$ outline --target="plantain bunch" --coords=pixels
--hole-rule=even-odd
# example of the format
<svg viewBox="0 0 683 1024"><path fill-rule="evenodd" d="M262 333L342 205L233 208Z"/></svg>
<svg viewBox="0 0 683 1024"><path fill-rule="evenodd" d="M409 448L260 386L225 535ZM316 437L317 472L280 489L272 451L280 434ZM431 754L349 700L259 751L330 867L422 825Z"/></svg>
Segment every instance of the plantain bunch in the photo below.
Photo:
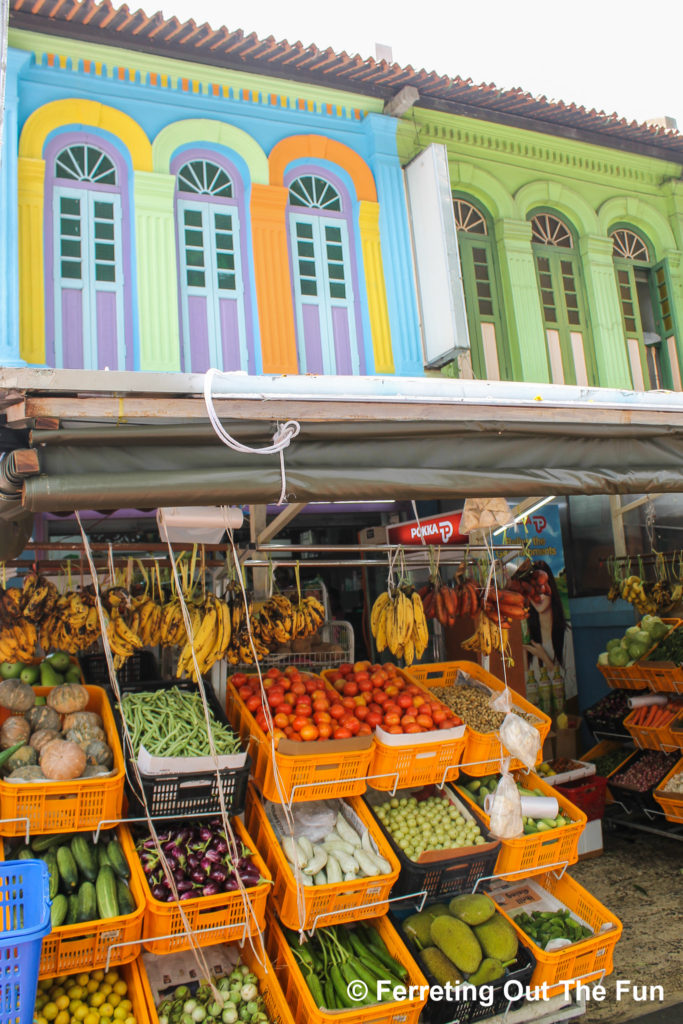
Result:
<svg viewBox="0 0 683 1024"><path fill-rule="evenodd" d="M191 617L193 630L192 643L186 640L179 657L176 673L178 679L187 673L196 683L198 681L192 656L193 646L200 673L204 674L220 659L226 655L232 636L232 623L231 610L228 603L219 599L213 594L207 592L200 605L192 606Z"/></svg>
<svg viewBox="0 0 683 1024"><path fill-rule="evenodd" d="M74 655L89 648L100 636L100 625L94 592L88 587L75 591L70 591L57 597L49 614L41 621L39 631L40 645L44 651L57 650Z"/></svg>
<svg viewBox="0 0 683 1024"><path fill-rule="evenodd" d="M469 638L462 642L462 647L471 651L477 651L485 655L489 655L494 651L499 651L506 659L509 665L513 663L510 656L509 631L506 627L500 629L498 623L492 620L483 610L477 615L475 632Z"/></svg>
<svg viewBox="0 0 683 1024"><path fill-rule="evenodd" d="M411 665L416 657L421 658L428 644L429 638L427 622L421 597L417 591L409 592L400 586L391 591L384 591L376 600L371 611L371 630L379 653L388 648L394 657L403 659L407 666Z"/></svg>

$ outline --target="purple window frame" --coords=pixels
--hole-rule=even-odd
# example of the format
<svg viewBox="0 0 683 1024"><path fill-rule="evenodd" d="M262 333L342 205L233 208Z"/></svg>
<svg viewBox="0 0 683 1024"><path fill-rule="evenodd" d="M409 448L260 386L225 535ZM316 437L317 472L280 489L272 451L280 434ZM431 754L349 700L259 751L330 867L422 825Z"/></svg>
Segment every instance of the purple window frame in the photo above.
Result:
<svg viewBox="0 0 683 1024"><path fill-rule="evenodd" d="M121 238L122 252L125 366L119 369L133 370L135 365L132 300L132 265L128 166L123 156L116 148L100 135L88 132L68 131L59 133L49 140L43 153L46 166L44 193L44 254L46 337L46 359L49 365L55 366L55 321L54 288L56 270L54 254L54 233L53 224L55 187L68 187L107 194L116 193L120 198L122 227ZM55 173L55 164L58 153L71 146L80 144L93 146L99 149L111 159L116 171L117 182L115 186L98 184L57 177Z"/></svg>
<svg viewBox="0 0 683 1024"><path fill-rule="evenodd" d="M349 243L350 279L354 297L352 307L355 323L359 362L359 375L366 374L366 361L363 329L360 305L360 296L357 253L358 235L355 222L351 215L354 205L350 192L341 179L326 167L316 163L301 163L290 169L284 176L283 183L288 192L292 182L298 178L307 175L312 175L329 182L340 194L342 211L332 211L291 204L288 199L286 211L288 250L292 299L293 307L296 308L295 275L297 271L294 263L291 230L291 215L299 211L308 215L323 217L327 220L343 220L346 224Z"/></svg>
<svg viewBox="0 0 683 1024"><path fill-rule="evenodd" d="M183 241L181 237L178 213L178 200L200 202L236 209L239 220L239 254L243 287L244 317L248 365L246 369L249 374L255 374L254 329L251 289L251 270L247 240L247 231L250 227L247 218L245 187L240 173L235 165L220 153L209 148L198 147L184 150L174 157L170 165L170 171L175 180L174 199L174 214L177 258L176 263L178 287L180 350L181 371L189 372L189 368L185 366L183 324L181 304L183 285L180 254ZM180 168L193 160L205 160L216 164L228 174L232 183L233 197L208 196L200 193L181 191L178 187L178 173Z"/></svg>

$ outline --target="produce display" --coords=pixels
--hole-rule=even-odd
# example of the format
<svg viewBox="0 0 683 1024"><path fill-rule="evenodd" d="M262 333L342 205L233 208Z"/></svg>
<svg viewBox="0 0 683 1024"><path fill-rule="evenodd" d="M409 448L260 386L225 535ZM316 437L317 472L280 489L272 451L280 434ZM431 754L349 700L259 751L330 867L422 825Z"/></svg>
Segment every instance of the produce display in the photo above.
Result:
<svg viewBox="0 0 683 1024"><path fill-rule="evenodd" d="M299 598L296 604L283 594L275 594L256 608L252 623L253 636L269 650L278 645L287 645L293 640L314 636L325 620L325 610L323 604L315 597L311 595ZM251 663L253 659L249 657L246 662Z"/></svg>
<svg viewBox="0 0 683 1024"><path fill-rule="evenodd" d="M596 757L590 757L584 756L584 759L596 765L596 774L604 777L608 776L625 761L631 752L622 748L618 748Z"/></svg>
<svg viewBox="0 0 683 1024"><path fill-rule="evenodd" d="M564 909L554 911L534 911L530 914L524 912L514 915L514 922L519 927L532 939L536 945L545 950L553 940L562 939L567 940L571 943L578 942L593 935L592 930L574 919L568 909Z"/></svg>
<svg viewBox="0 0 683 1024"><path fill-rule="evenodd" d="M31 685L44 687L58 685L68 682L81 682L81 672L79 667L67 652L55 651L49 654L38 663L4 662L0 665L0 678L18 678L21 682Z"/></svg>
<svg viewBox="0 0 683 1024"><path fill-rule="evenodd" d="M174 686L167 689L126 693L121 700L121 708L130 732L134 753L136 757L142 745L150 754L162 757L184 756L209 756L211 752L206 726L204 707L199 692L190 692ZM222 755L241 753L240 740L229 727L217 721L209 708L212 735L216 753Z"/></svg>
<svg viewBox="0 0 683 1024"><path fill-rule="evenodd" d="M495 775L467 780L463 774L457 787L460 791L469 796L483 811L487 795L492 795L496 792L501 776ZM527 816L523 816L524 834L531 835L573 824L572 820L561 812L554 818L534 818ZM520 781L516 779L516 786L521 796L536 797L546 796L540 788L531 789L524 787Z"/></svg>
<svg viewBox="0 0 683 1024"><path fill-rule="evenodd" d="M405 919L402 926L403 933L417 949L419 959L426 972L440 985L450 984L454 986L466 980L471 985L477 986L493 982L505 976L506 970L515 964L518 952L518 939L515 930L499 912L491 899L484 893L456 895L448 904L434 904Z"/></svg>
<svg viewBox="0 0 683 1024"><path fill-rule="evenodd" d="M544 762L540 765L534 768L535 773L542 778L551 778L554 776L580 769L584 767L580 762L567 758L558 758L548 762Z"/></svg>
<svg viewBox="0 0 683 1024"><path fill-rule="evenodd" d="M494 695L479 685L460 684L449 686L441 686L430 688L431 695L449 708L473 730L480 733L490 733L499 729L505 717L505 713L494 710L490 705ZM515 713L529 722L535 722L533 716L515 707Z"/></svg>
<svg viewBox="0 0 683 1024"><path fill-rule="evenodd" d="M623 720L630 712L628 701L633 695L632 691L612 690L584 713L590 727L593 732L619 733L627 735L627 731L623 726Z"/></svg>
<svg viewBox="0 0 683 1024"><path fill-rule="evenodd" d="M136 903L128 885L131 872L122 849L116 837L108 839L103 835L97 845L88 834L79 833L69 841L64 835L41 835L32 839L29 846L17 841L5 851L7 857L21 859L37 858L44 861L49 871L49 891L51 901L51 922L53 928L128 915L135 911Z"/></svg>
<svg viewBox="0 0 683 1024"><path fill-rule="evenodd" d="M660 618L652 614L647 614L643 618L639 626L632 626L627 629L622 637L609 640L605 651L598 656L598 665L603 666L623 667L630 665L643 656L670 631L670 626L666 625Z"/></svg>
<svg viewBox="0 0 683 1024"><path fill-rule="evenodd" d="M106 971L99 969L94 971L40 980L36 996L34 1020L35 1024L70 1024L74 1021L84 1024L99 1024L114 1021L120 1024L144 1024L141 1020L136 1020L128 993L128 986L116 970Z"/></svg>
<svg viewBox="0 0 683 1024"><path fill-rule="evenodd" d="M318 843L312 843L305 836L295 840L290 836L281 839L281 846L292 868L298 867L305 885L324 885L388 874L392 869L390 863L377 852L367 828L358 832L340 811L333 829Z"/></svg>
<svg viewBox="0 0 683 1024"><path fill-rule="evenodd" d="M683 584L679 581L672 584L665 574L654 582L647 581L634 573L622 578L619 572L618 564L615 564L614 578L607 595L609 601L615 601L620 598L634 605L637 610L642 616L653 615L660 611L666 612L683 598Z"/></svg>
<svg viewBox="0 0 683 1024"><path fill-rule="evenodd" d="M663 787L662 792L672 792L680 794L683 794L683 771L680 771L669 779L665 787Z"/></svg>
<svg viewBox="0 0 683 1024"><path fill-rule="evenodd" d="M79 683L66 682L51 689L40 705L33 688L19 679L5 678L0 683L0 706L12 712L0 729L0 769L6 781L16 783L35 781L66 781L106 774L112 769L115 757L104 733L101 716L85 710L90 700L87 689Z"/></svg>
<svg viewBox="0 0 683 1024"><path fill-rule="evenodd" d="M237 849L226 834L220 817L201 825L183 825L158 831L159 842L181 900L234 892L239 888L238 875L246 889L256 885L262 880L258 869L252 859L252 852L241 843ZM170 879L160 859L153 838L141 836L136 839L135 846L152 895L159 902L175 902Z"/></svg>
<svg viewBox="0 0 683 1024"><path fill-rule="evenodd" d="M683 664L683 630L679 627L668 634L658 643L654 650L650 652L646 659L647 661L658 662L671 662L677 665Z"/></svg>
<svg viewBox="0 0 683 1024"><path fill-rule="evenodd" d="M480 596L478 584L471 577L466 577L464 573L459 573L454 579L452 587L442 583L437 574L427 585L420 589L419 595L423 603L426 619L435 619L445 628L454 626L457 617L474 617L480 609Z"/></svg>
<svg viewBox="0 0 683 1024"><path fill-rule="evenodd" d="M429 796L419 801L415 796L392 798L373 807L373 811L395 842L409 859L417 861L424 852L484 845L486 841L477 822L468 813L463 814L453 802L443 794Z"/></svg>
<svg viewBox="0 0 683 1024"><path fill-rule="evenodd" d="M647 792L657 785L674 766L679 758L681 753L677 752L667 754L659 750L645 750L636 758L610 779L610 784L620 785L639 792Z"/></svg>
<svg viewBox="0 0 683 1024"><path fill-rule="evenodd" d="M204 981L193 990L185 985L178 986L172 994L164 997L156 1006L159 1024L198 1024L212 1022L219 1024L237 1024L241 1022L248 1024L268 1024L269 1020L258 985L258 979L245 965L239 964L228 975L212 981L213 985L221 995L220 1001L216 999L211 986Z"/></svg>
<svg viewBox="0 0 683 1024"><path fill-rule="evenodd" d="M399 587L382 592L375 602L371 611L370 625L379 654L387 648L395 658L402 658L407 666L411 665L416 657L421 658L428 645L429 638L427 622L421 594L411 588Z"/></svg>
<svg viewBox="0 0 683 1024"><path fill-rule="evenodd" d="M681 707L677 705L663 705L655 704L642 706L635 710L629 720L629 725L634 726L657 729L667 726L676 716Z"/></svg>
<svg viewBox="0 0 683 1024"><path fill-rule="evenodd" d="M342 697L342 703L347 700L355 702L354 714L372 729L379 727L392 734L413 734L454 728L462 725L462 718L434 697L433 691L426 692L420 687L406 680L393 664L373 665L365 660L352 665L348 663L340 665L338 669L326 673L327 679Z"/></svg>
<svg viewBox="0 0 683 1024"><path fill-rule="evenodd" d="M304 944L300 944L298 934L282 929L317 1007L328 1010L360 1009L376 1003L377 981L390 981L391 987L404 985L408 976L405 967L391 956L382 938L374 928L359 924L352 926L341 925L316 929L312 938ZM353 1001L348 990L351 983L359 980L366 982L368 991L365 999Z"/></svg>

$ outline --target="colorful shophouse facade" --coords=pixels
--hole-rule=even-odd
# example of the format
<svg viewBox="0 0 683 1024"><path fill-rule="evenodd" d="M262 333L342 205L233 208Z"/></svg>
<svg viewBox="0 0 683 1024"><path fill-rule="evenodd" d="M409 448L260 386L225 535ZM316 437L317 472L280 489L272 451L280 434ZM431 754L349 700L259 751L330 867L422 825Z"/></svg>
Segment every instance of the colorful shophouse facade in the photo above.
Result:
<svg viewBox="0 0 683 1024"><path fill-rule="evenodd" d="M542 100L372 61L144 14L88 0L12 0L0 203L0 364L200 372L210 366L249 373L421 374L441 372L496 379L681 389L683 298L683 138ZM406 193L404 169L421 151L436 144L447 168L462 279L471 354L457 363L425 357L425 312L410 226L417 213ZM394 117L384 107L404 88L417 90L416 102Z"/></svg>

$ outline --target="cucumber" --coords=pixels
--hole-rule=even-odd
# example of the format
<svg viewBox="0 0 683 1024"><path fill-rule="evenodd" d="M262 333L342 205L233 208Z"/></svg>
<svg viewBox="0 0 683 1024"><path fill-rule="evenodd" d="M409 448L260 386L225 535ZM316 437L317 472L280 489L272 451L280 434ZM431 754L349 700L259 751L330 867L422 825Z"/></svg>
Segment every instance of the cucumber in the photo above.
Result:
<svg viewBox="0 0 683 1024"><path fill-rule="evenodd" d="M99 870L95 885L98 911L101 918L106 919L113 918L119 916L119 912L116 887L116 876L112 867L106 865Z"/></svg>
<svg viewBox="0 0 683 1024"><path fill-rule="evenodd" d="M59 890L60 878L56 853L55 849L51 848L45 852L42 858L47 866L49 873L49 897L54 900Z"/></svg>
<svg viewBox="0 0 683 1024"><path fill-rule="evenodd" d="M97 877L99 866L91 843L82 835L75 835L71 841L70 849L81 875L89 882L94 883Z"/></svg>
<svg viewBox="0 0 683 1024"><path fill-rule="evenodd" d="M106 843L101 839L100 842L94 846L94 853L96 854L98 862L98 870L106 865L110 866L107 854Z"/></svg>
<svg viewBox="0 0 683 1024"><path fill-rule="evenodd" d="M16 855L17 860L30 860L36 859L35 854L29 847L25 846L20 849Z"/></svg>
<svg viewBox="0 0 683 1024"><path fill-rule="evenodd" d="M67 897L68 905L68 910L67 915L64 921L64 925L71 925L77 923L78 903L78 898L76 893L72 893Z"/></svg>
<svg viewBox="0 0 683 1024"><path fill-rule="evenodd" d="M124 916L134 913L136 909L136 904L129 887L125 881L118 879L116 885L116 890L118 902L119 915Z"/></svg>
<svg viewBox="0 0 683 1024"><path fill-rule="evenodd" d="M125 881L129 880L131 872L120 845L117 839L113 839L107 844L106 851L107 859L109 863L118 877Z"/></svg>
<svg viewBox="0 0 683 1024"><path fill-rule="evenodd" d="M98 909L95 885L90 881L84 881L80 887L77 898L78 902L77 913L77 922L82 923L96 919L98 915Z"/></svg>
<svg viewBox="0 0 683 1024"><path fill-rule="evenodd" d="M69 847L65 845L58 847L56 856L61 882L61 887L67 894L73 893L77 890L79 882L78 870L76 863Z"/></svg>
<svg viewBox="0 0 683 1024"><path fill-rule="evenodd" d="M30 844L33 851L37 853L43 852L50 848L63 842L65 837L63 834L48 834L32 838Z"/></svg>
<svg viewBox="0 0 683 1024"><path fill-rule="evenodd" d="M58 894L52 899L51 914L51 924L53 929L58 927L65 923L68 914L69 906L68 898L62 894Z"/></svg>

